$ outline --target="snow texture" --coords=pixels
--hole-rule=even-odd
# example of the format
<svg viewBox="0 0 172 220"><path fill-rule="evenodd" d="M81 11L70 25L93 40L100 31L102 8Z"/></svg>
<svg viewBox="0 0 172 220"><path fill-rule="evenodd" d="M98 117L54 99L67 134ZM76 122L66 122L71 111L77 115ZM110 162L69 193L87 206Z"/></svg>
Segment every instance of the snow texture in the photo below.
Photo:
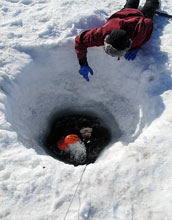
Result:
<svg viewBox="0 0 172 220"><path fill-rule="evenodd" d="M7 220L64 220L92 220L147 220L171 220L172 212L172 110L172 20L158 16L154 16L154 31L151 39L139 52L135 61L129 62L123 58L119 61L105 54L102 47L88 49L88 61L94 72L94 76L90 76L90 83L86 82L78 73L79 67L74 49L74 40L76 35L89 28L101 26L111 14L123 7L125 0L108 1L74 0L0 0L0 27L1 31L0 46L0 203L0 219ZM74 167L57 160L46 153L42 145L41 140L45 133L51 116L56 112L70 109L77 110L86 110L94 112L104 120L115 138L117 122L123 134L118 141L114 140L102 153L94 164ZM168 0L163 0L161 10L172 14L172 2ZM143 6L144 1L140 1Z"/></svg>

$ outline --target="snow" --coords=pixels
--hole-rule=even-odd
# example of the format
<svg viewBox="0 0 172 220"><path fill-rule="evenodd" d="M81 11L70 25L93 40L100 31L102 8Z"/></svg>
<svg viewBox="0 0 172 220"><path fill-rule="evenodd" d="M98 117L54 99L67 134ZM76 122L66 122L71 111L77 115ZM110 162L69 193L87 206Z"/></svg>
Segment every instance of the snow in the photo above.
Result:
<svg viewBox="0 0 172 220"><path fill-rule="evenodd" d="M101 26L110 15L123 7L125 0L110 1L72 0L9 0L0 2L0 26L1 30L0 47L0 200L0 219L7 220L31 219L36 220L52 220L57 219L78 220L116 220L146 220L171 220L172 212L171 208L172 202L172 161L172 112L172 81L171 77L172 71L172 20L158 16L154 18L154 30L151 40L143 46L135 61L129 62L123 59L119 61L105 54L102 47L88 49L88 62L94 71L94 75L90 77L90 83L86 82L78 73L79 67L74 49L74 39L76 35L89 28ZM90 164L86 167L69 165L59 161L46 153L42 145L41 138L45 134L49 120L54 112L63 111L71 108L75 110L85 110L93 112L100 116L108 126L114 137L120 128L123 134L119 140L114 139L94 164ZM164 0L162 4L162 10L172 14L172 4L170 0ZM140 1L142 6L144 1Z"/></svg>

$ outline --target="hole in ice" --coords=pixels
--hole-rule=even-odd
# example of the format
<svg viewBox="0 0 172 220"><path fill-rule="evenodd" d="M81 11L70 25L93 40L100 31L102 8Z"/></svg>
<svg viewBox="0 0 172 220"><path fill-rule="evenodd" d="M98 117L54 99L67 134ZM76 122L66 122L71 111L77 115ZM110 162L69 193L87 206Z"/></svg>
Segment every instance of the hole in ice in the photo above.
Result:
<svg viewBox="0 0 172 220"><path fill-rule="evenodd" d="M50 135L50 127L61 117L68 115L75 114L76 122L82 113L86 119L90 117L90 121L98 120L107 134L107 144L113 145L122 134L121 140L125 141L125 145L134 140L141 134L143 128L151 123L154 118L148 115L149 110L155 107L150 105L150 102L142 101L142 91L137 84L137 80L133 80L133 77L126 77L126 74L121 67L122 63L115 63L110 61L105 55L103 51L99 53L100 56L96 59L97 51L93 50L89 57L94 60L95 76L91 78L90 83L85 82L78 74L78 65L76 61L76 55L73 49L73 45L70 44L65 46L60 46L56 48L19 48L25 53L28 58L26 65L20 66L12 84L7 85L4 78L3 88L9 94L8 99L8 112L6 112L7 121L11 123L13 129L18 135L18 139L25 147L34 149L39 154L48 154L52 156L51 151L46 151L45 142L45 136ZM161 112L161 107L159 112L156 110L158 116ZM137 96L134 88L137 87ZM118 69L114 75L114 69ZM102 149L106 146L101 145ZM108 74L105 74L108 70Z"/></svg>
<svg viewBox="0 0 172 220"><path fill-rule="evenodd" d="M95 162L98 156L102 151L109 143L111 140L111 134L110 130L106 126L102 119L98 117L93 113L79 112L72 112L66 111L66 113L58 113L54 115L50 121L49 125L49 129L47 131L46 137L44 141L45 146L52 152L54 153L55 157L67 163L70 163L76 165L87 164ZM60 139L63 143L66 136L71 134L74 134L78 136L79 139L76 143L68 145L65 150L60 150L57 144ZM119 130L117 130L116 135L119 136L121 134Z"/></svg>

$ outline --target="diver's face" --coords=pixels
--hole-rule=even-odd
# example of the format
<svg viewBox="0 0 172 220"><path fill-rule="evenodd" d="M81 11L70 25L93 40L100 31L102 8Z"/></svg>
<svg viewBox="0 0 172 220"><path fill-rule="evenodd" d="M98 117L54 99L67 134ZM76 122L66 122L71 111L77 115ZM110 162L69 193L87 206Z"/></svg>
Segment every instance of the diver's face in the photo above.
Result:
<svg viewBox="0 0 172 220"><path fill-rule="evenodd" d="M80 131L81 135L83 138L87 138L91 137L93 129L88 127L84 127L86 128L82 128Z"/></svg>

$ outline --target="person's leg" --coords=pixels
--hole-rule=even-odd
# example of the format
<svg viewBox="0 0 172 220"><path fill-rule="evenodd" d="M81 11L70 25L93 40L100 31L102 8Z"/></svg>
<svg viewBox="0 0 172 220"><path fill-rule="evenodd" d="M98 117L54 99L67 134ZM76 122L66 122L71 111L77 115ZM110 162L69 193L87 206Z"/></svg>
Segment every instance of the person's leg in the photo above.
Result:
<svg viewBox="0 0 172 220"><path fill-rule="evenodd" d="M124 8L133 8L137 9L139 5L140 0L127 0L125 5Z"/></svg>
<svg viewBox="0 0 172 220"><path fill-rule="evenodd" d="M146 18L151 18L152 20L155 13L155 11L159 8L160 4L159 6L159 0L146 0L146 2L141 10Z"/></svg>

